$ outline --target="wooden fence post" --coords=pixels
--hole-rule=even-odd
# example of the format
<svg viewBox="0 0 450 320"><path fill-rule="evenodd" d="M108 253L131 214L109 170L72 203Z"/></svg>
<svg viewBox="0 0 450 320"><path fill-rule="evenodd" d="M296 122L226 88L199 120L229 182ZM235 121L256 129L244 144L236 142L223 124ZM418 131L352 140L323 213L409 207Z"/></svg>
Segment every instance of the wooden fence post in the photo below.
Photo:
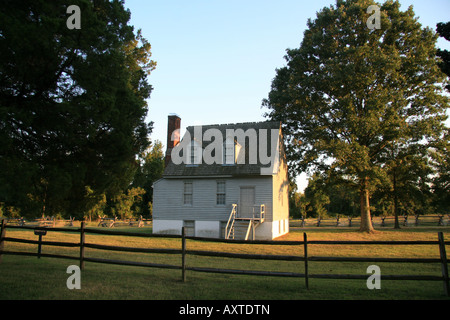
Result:
<svg viewBox="0 0 450 320"><path fill-rule="evenodd" d="M307 241L307 234L305 233L303 234L304 238L304 254L305 278L305 284L307 289L309 289L308 269L308 258Z"/></svg>
<svg viewBox="0 0 450 320"><path fill-rule="evenodd" d="M443 234L442 232L438 232L439 245L440 253L441 265L442 275L444 279L444 289L447 296L450 296L450 290L449 277L447 261L445 245Z"/></svg>
<svg viewBox="0 0 450 320"><path fill-rule="evenodd" d="M182 227L182 281L185 282L186 282L186 240L185 227Z"/></svg>
<svg viewBox="0 0 450 320"><path fill-rule="evenodd" d="M1 251L3 251L4 247L4 240L6 232L6 224L4 220L5 219L2 219L0 227L1 228L0 231L0 263L2 263L2 255Z"/></svg>
<svg viewBox="0 0 450 320"><path fill-rule="evenodd" d="M85 235L85 222L83 221L81 222L80 233L80 269L83 270L84 270L84 253Z"/></svg>
<svg viewBox="0 0 450 320"><path fill-rule="evenodd" d="M38 237L38 253L37 258L40 259L42 250L42 234L39 234Z"/></svg>

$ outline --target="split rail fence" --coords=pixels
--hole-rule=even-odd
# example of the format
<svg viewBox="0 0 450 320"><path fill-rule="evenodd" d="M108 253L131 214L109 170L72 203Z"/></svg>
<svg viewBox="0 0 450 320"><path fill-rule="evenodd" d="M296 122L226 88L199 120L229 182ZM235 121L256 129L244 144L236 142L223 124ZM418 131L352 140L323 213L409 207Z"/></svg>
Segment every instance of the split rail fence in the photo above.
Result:
<svg viewBox="0 0 450 320"><path fill-rule="evenodd" d="M320 217L316 218L306 218L303 216L299 219L295 221L291 224L295 227L359 227L360 223L360 217L355 217L342 215L338 215L332 219L331 217L327 218ZM450 214L442 215L404 215L398 217L398 222L400 226L410 227L433 226L450 226ZM395 216L371 216L373 227L393 227L395 222Z"/></svg>
<svg viewBox="0 0 450 320"><path fill-rule="evenodd" d="M183 226L182 235L162 235L115 231L85 228L85 223L81 222L81 227L72 229L64 228L51 228L7 225L2 219L0 235L0 264L4 255L18 255L69 259L79 261L80 270L84 269L85 262L172 269L181 270L182 281L186 281L186 271L245 275L290 277L305 278L305 285L309 290L309 279L367 279L369 275L345 274L310 274L309 262L373 262L378 263L382 262L393 263L439 263L441 267L441 275L381 275L380 280L405 280L428 281L443 281L445 295L450 296L450 288L447 256L445 247L450 241L444 241L444 236L442 232L438 232L437 241L336 241L308 240L305 232L303 241L266 241L256 240L252 241L187 237ZM439 246L440 258L399 258L311 256L307 253L310 245L435 245ZM304 273L287 272L226 269L187 266L186 259L188 255L242 259L300 261L304 262ZM197 241L208 241L212 242L296 246L303 247L303 255L278 255L248 254L193 250L188 250L186 243L187 239ZM85 238L86 233L93 234L140 237L181 238L181 249L144 248L137 248L86 243ZM162 264L86 257L85 252L86 248L127 252L142 253L172 254L181 255L181 265ZM48 241L43 241L42 237L47 231L70 232L80 232L80 243ZM79 247L79 256L74 256L42 253L40 247L44 245L49 246L72 247ZM39 236L39 240L34 240L6 237L6 229L31 229ZM14 242L38 245L38 252L8 251L5 247L5 242Z"/></svg>

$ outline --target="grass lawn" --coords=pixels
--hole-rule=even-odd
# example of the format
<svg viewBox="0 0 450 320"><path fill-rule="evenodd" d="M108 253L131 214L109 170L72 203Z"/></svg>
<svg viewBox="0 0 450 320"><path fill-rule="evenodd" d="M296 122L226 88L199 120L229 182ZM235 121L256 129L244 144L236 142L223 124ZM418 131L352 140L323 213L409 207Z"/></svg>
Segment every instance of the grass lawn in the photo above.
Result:
<svg viewBox="0 0 450 320"><path fill-rule="evenodd" d="M112 265L87 262L81 276L81 290L67 290L66 282L70 274L66 274L67 266L79 263L75 260L4 255L0 267L0 299L18 300L55 299L88 299L121 300L125 299L166 300L308 300L312 299L343 300L397 299L404 300L436 300L445 299L442 281L418 281L382 280L380 290L368 290L365 280L309 279L309 291L303 278L290 278L203 273L187 271L187 282L181 282L181 270ZM309 240L437 240L437 232L443 230L446 242L450 240L450 227L412 227L399 230L387 229L368 235L346 228L316 228L304 229L293 227L290 233L278 239L303 241L303 232L307 232ZM392 246L374 245L308 245L309 256L383 257L402 258L439 258L438 245ZM251 260L187 255L187 265L247 270L282 271L304 273L304 262ZM303 255L303 246L228 244L187 240L187 249L229 252L284 255ZM181 248L181 240L166 238L145 238L86 234L86 242L90 243L149 248ZM86 257L93 257L181 265L181 255L132 253L105 251L86 248ZM375 263L356 262L309 262L309 274L353 274L366 275L367 266ZM382 274L411 275L441 275L441 264L378 263ZM52 241L79 242L79 233L48 232L43 240ZM80 249L72 248L44 246L42 252L78 256ZM6 242L4 250L36 252L36 245ZM7 237L37 239L32 230L7 229ZM151 227L139 228L120 228L134 232L151 232Z"/></svg>

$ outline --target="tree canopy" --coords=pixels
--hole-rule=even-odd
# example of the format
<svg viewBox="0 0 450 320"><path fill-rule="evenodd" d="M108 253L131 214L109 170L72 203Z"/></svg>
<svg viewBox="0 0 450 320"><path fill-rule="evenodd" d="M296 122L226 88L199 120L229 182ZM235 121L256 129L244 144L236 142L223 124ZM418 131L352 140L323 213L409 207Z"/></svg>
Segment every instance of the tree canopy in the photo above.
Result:
<svg viewBox="0 0 450 320"><path fill-rule="evenodd" d="M450 52L447 50L438 49L437 52L437 56L441 58L441 62L439 62L439 65L441 69L446 75L450 77ZM450 41L450 22L445 23L441 22L437 24L437 29L436 29L439 35L448 41ZM450 84L446 85L446 89L450 92Z"/></svg>
<svg viewBox="0 0 450 320"><path fill-rule="evenodd" d="M5 0L0 7L0 169L0 203L17 207L28 213L41 213L66 212L78 217L100 201L106 192L117 193L129 185L138 165L137 155L143 152L149 145L148 137L152 129L152 123L146 123L148 107L146 102L152 90L147 78L156 65L151 59L150 44L129 24L130 12L124 8L124 1L82 0L67 1L23 0L19 1ZM68 5L78 5L81 13L81 29L68 29L66 22L70 15L66 13Z"/></svg>
<svg viewBox="0 0 450 320"><path fill-rule="evenodd" d="M370 216L370 196L379 184L389 179L386 168L386 155L393 146L404 149L438 140L444 128L448 98L442 93L446 78L439 68L436 53L437 34L429 28L423 28L415 15L412 6L402 12L398 1L387 1L381 5L369 0L337 0L334 6L326 7L319 11L315 20L309 20L301 45L296 49L288 49L285 57L287 65L277 70L268 98L263 101L263 106L269 109L266 116L273 120L282 121L287 143L287 155L293 175L309 169L336 172L359 188L361 219L361 231L373 231ZM367 21L371 15L366 11L370 5L378 5L380 9L380 29L368 28Z"/></svg>

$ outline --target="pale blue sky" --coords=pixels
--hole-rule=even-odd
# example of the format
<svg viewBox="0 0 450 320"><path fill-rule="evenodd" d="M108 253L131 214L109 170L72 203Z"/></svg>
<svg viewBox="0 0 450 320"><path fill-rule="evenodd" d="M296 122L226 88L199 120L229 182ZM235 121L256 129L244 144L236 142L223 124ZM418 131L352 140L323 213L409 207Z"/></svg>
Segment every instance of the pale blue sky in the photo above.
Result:
<svg viewBox="0 0 450 320"><path fill-rule="evenodd" d="M276 68L282 67L285 62L283 58L286 48L299 48L308 18L315 19L316 12L329 5L335 4L335 0L238 0L173 0L169 1L137 0L126 0L124 5L132 11L130 24L142 30L143 35L152 45L152 58L158 63L148 80L154 87L149 103L148 119L154 121L154 130L151 136L151 140L159 140L166 144L167 118L168 114L175 113L181 117L182 132L186 126L225 123L264 121L261 100L267 97ZM400 0L403 11L411 4L422 25L432 27L435 31L436 23L450 21L450 0ZM450 43L441 39L437 45L441 48L450 50ZM303 176L298 182L302 190L305 186L305 180Z"/></svg>

